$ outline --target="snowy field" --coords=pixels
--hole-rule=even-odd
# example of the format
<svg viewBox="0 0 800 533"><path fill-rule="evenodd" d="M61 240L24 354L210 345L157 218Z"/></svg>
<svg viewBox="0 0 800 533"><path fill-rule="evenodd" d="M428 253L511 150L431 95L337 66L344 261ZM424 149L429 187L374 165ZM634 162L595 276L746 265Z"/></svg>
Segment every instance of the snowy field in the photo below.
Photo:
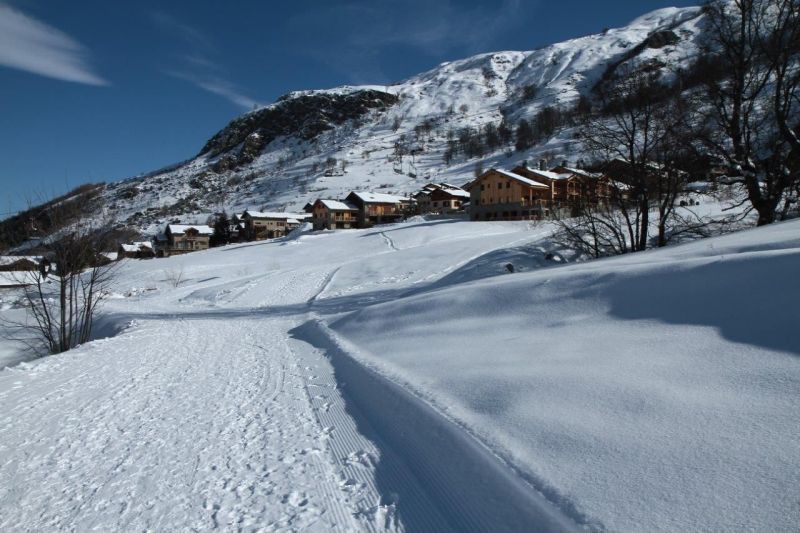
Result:
<svg viewBox="0 0 800 533"><path fill-rule="evenodd" d="M548 224L422 220L372 229L304 234L295 238L238 245L161 260L125 260L99 326L103 338L67 354L9 366L0 373L0 531L74 529L78 530L461 531L601 530L622 531L791 531L800 523L800 282L800 221L614 259L569 264L570 254L552 248ZM547 253L558 253L568 264L545 260ZM13 362L13 346L0 349Z"/></svg>

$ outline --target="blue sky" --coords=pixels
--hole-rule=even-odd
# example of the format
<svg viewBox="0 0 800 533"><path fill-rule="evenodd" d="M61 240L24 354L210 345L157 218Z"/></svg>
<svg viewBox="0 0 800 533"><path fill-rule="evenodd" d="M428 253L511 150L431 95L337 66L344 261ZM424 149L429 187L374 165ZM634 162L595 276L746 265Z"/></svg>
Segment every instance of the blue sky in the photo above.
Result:
<svg viewBox="0 0 800 533"><path fill-rule="evenodd" d="M510 0L310 1L278 2L247 0L233 2L140 0L133 2L98 0L72 1L0 0L0 214L23 208L28 201L52 196L86 181L114 181L195 156L206 140L232 118L256 104L268 104L287 91L363 83L387 83L398 81L447 61L486 51L524 50L621 25L646 12L660 7L697 5L699 0Z"/></svg>

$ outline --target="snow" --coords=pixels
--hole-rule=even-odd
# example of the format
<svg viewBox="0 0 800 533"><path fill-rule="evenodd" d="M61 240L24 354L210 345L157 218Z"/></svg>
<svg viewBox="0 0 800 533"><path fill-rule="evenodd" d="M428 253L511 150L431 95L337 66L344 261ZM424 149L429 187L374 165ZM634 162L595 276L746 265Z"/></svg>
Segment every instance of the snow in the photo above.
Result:
<svg viewBox="0 0 800 533"><path fill-rule="evenodd" d="M152 243L148 241L142 241L138 242L134 242L130 244L121 244L123 251L131 253L135 253L147 249L152 251L153 247Z"/></svg>
<svg viewBox="0 0 800 533"><path fill-rule="evenodd" d="M38 271L0 271L0 290L4 287L18 287L26 285L32 285L36 283L40 275Z"/></svg>
<svg viewBox="0 0 800 533"><path fill-rule="evenodd" d="M396 204L409 201L409 198L387 194L362 191L355 191L351 193L366 203L391 203Z"/></svg>
<svg viewBox="0 0 800 533"><path fill-rule="evenodd" d="M548 186L539 182L530 179L509 171L494 168L493 170L505 176L529 186L543 188L547 188Z"/></svg>
<svg viewBox="0 0 800 533"><path fill-rule="evenodd" d="M571 174L563 173L558 173L545 170L532 169L528 169L528 171L534 174L545 178L554 181L571 178L572 176Z"/></svg>
<svg viewBox="0 0 800 533"><path fill-rule="evenodd" d="M188 229L193 229L197 230L199 234L204 235L212 235L214 231L210 226L206 225L175 224L169 224L168 227L171 233L180 235L185 233Z"/></svg>
<svg viewBox="0 0 800 533"><path fill-rule="evenodd" d="M27 256L5 255L0 255L0 266L4 266L11 265L21 261L28 261L32 263L37 264L43 260L43 256Z"/></svg>
<svg viewBox="0 0 800 533"><path fill-rule="evenodd" d="M359 209L350 203L338 200L326 199L320 199L319 201L327 208L331 210L346 211L356 211Z"/></svg>
<svg viewBox="0 0 800 533"><path fill-rule="evenodd" d="M277 212L266 212L247 210L244 212L255 218L274 219L293 221L302 220L310 216L311 215L305 213L301 214L299 213Z"/></svg>
<svg viewBox="0 0 800 533"><path fill-rule="evenodd" d="M122 263L93 341L67 354L17 364L0 372L0 530L162 530L189 529L501 531L558 530L793 530L800 519L795 494L800 482L800 407L797 394L800 375L796 273L800 264L800 220L624 257L577 264L573 255L550 244L550 223L419 220L362 230L296 234L287 238L229 246L171 258ZM0 355L11 364L22 360L7 341L0 341Z"/></svg>

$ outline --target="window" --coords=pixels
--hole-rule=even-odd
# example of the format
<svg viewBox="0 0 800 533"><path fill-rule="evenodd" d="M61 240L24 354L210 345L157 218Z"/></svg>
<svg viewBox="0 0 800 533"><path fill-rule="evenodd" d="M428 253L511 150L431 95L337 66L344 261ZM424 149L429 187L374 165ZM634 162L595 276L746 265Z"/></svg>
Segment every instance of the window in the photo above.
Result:
<svg viewBox="0 0 800 533"><path fill-rule="evenodd" d="M481 191L485 190L485 185L483 184L482 183L480 189Z"/></svg>
<svg viewBox="0 0 800 533"><path fill-rule="evenodd" d="M511 187L511 183L509 180L506 184L506 188L510 188Z"/></svg>

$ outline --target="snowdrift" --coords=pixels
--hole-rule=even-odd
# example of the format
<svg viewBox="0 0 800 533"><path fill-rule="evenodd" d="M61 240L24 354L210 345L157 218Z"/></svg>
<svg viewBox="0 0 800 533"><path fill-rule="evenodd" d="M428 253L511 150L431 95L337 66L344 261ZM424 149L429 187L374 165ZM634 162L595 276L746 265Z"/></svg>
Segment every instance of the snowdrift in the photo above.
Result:
<svg viewBox="0 0 800 533"><path fill-rule="evenodd" d="M531 484L565 506L574 504L578 513L596 519L595 527L617 530L789 530L796 526L799 510L792 500L800 483L798 447L800 440L800 345L797 273L800 269L800 223L792 222L665 250L472 282L366 308L332 323L333 330L358 346L357 358L402 383L468 429L522 472Z"/></svg>

